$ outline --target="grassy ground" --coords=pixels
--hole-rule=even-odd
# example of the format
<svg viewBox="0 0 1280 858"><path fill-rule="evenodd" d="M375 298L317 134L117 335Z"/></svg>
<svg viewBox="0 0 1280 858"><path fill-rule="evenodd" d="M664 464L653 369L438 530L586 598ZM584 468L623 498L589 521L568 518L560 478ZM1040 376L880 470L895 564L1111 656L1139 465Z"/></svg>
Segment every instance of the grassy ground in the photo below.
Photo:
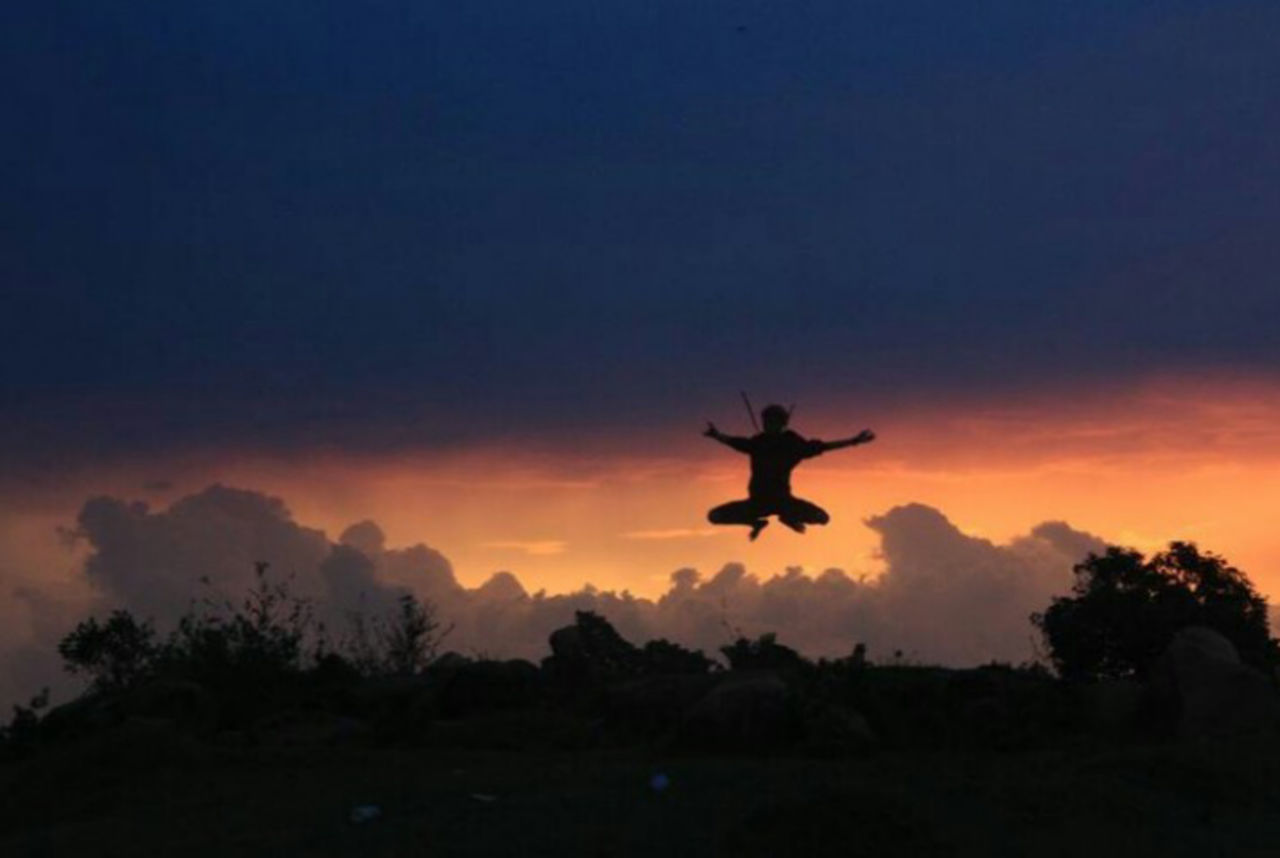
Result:
<svg viewBox="0 0 1280 858"><path fill-rule="evenodd" d="M0 769L0 856L37 856L462 856L933 856L1275 856L1280 842L1280 745L1249 743L1133 748L1100 747L1012 754L879 752L857 759L760 758L656 755L645 751L499 752L383 749L270 750L220 749L142 735L52 751ZM356 826L347 819L353 805L379 804L382 817ZM669 776L670 787L656 791L649 782L658 771Z"/></svg>

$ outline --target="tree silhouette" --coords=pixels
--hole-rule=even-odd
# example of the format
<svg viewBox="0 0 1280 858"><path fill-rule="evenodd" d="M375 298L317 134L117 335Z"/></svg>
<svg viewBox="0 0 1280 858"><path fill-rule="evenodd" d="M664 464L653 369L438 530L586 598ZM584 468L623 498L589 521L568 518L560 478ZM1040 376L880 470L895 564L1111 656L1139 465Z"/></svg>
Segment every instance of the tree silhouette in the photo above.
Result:
<svg viewBox="0 0 1280 858"><path fill-rule="evenodd" d="M1201 553L1193 543L1171 542L1168 549L1148 559L1135 550L1111 546L1102 555L1092 554L1074 569L1076 579L1071 596L1054 598L1046 612L1033 614L1030 620L1040 629L1059 674L1067 679L1144 677L1179 629L1192 625L1210 626L1231 640L1245 662L1264 669L1274 663L1277 643L1270 637L1266 605L1244 573L1213 553Z"/></svg>

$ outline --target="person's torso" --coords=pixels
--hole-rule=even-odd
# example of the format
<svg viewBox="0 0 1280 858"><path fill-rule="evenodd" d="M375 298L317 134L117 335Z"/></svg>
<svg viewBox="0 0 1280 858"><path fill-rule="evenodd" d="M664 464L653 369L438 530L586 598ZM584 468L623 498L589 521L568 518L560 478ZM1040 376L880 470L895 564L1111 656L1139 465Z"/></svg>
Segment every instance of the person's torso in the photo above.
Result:
<svg viewBox="0 0 1280 858"><path fill-rule="evenodd" d="M791 494L790 480L791 472L803 458L804 441L796 432L788 431L774 434L762 433L751 438L751 477L748 490L752 497L787 497Z"/></svg>

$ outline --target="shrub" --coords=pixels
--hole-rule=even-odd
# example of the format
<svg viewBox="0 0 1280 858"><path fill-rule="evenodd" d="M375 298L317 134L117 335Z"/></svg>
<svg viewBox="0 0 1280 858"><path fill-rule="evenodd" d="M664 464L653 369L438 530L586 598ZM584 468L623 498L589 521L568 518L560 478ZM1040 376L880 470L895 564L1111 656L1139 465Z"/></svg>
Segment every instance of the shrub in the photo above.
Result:
<svg viewBox="0 0 1280 858"><path fill-rule="evenodd" d="M127 611L117 609L102 625L93 617L79 623L74 630L59 641L58 650L69 673L89 676L93 689L100 691L117 690L131 685L151 672L159 655L154 628L150 622L140 622Z"/></svg>
<svg viewBox="0 0 1280 858"><path fill-rule="evenodd" d="M388 617L367 618L360 612L349 613L350 631L343 645L344 653L356 670L365 675L417 675L434 662L443 641L452 630L452 626L442 630L432 603L419 601L413 594L406 593L399 597L396 610Z"/></svg>
<svg viewBox="0 0 1280 858"><path fill-rule="evenodd" d="M180 618L176 629L159 652L157 665L160 672L219 685L229 681L259 682L284 674L302 671L308 661L305 646L313 627L312 607L309 600L293 596L290 591L291 578L276 583L268 577L269 563L255 563L256 584L250 587L238 606L229 600L218 603L205 599L203 612L190 611Z"/></svg>

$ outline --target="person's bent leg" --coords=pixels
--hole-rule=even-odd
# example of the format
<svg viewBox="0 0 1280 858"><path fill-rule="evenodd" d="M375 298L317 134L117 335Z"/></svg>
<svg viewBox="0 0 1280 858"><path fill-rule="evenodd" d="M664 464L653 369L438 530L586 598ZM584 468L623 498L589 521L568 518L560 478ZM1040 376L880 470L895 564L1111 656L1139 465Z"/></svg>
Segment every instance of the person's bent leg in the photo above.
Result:
<svg viewBox="0 0 1280 858"><path fill-rule="evenodd" d="M794 530L801 533L805 532L806 525L810 524L825 525L831 520L827 512L816 504L800 498L791 498L785 505L783 511L779 514L779 518L785 525Z"/></svg>
<svg viewBox="0 0 1280 858"><path fill-rule="evenodd" d="M756 511L755 506L749 499L725 503L712 509L707 514L708 522L719 525L739 524L746 525L753 524L756 519L760 517Z"/></svg>
<svg viewBox="0 0 1280 858"><path fill-rule="evenodd" d="M751 526L750 539L754 540L767 523L757 504L748 499L726 503L716 507L708 512L708 519L712 524L723 525L730 525L737 524Z"/></svg>

